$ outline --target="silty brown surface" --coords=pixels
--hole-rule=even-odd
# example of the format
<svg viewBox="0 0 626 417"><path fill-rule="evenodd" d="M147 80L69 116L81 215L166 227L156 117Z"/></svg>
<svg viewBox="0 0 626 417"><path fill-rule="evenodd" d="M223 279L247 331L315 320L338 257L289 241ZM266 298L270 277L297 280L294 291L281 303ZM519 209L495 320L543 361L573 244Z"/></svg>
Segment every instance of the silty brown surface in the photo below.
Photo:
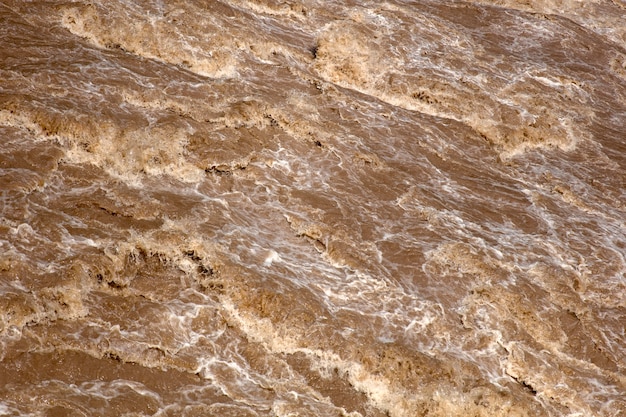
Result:
<svg viewBox="0 0 626 417"><path fill-rule="evenodd" d="M626 263L625 184L626 64L624 6L618 2L420 2L236 1L123 2L4 1L0 12L0 414L48 416L561 416L570 415L619 416L626 412Z"/></svg>

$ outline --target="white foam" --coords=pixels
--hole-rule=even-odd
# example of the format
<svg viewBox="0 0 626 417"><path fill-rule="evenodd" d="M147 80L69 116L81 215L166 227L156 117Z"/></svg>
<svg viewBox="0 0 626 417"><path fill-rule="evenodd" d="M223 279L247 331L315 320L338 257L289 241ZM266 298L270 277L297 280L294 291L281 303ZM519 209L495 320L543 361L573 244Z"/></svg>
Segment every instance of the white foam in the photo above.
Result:
<svg viewBox="0 0 626 417"><path fill-rule="evenodd" d="M273 262L277 261L280 262L281 258L276 251L272 250L270 250L265 258L263 264L266 268L267 267L271 266Z"/></svg>
<svg viewBox="0 0 626 417"><path fill-rule="evenodd" d="M20 411L16 408L11 407L5 403L3 402L1 403L0 404L0 416L12 416L17 415L21 416L24 415L20 413Z"/></svg>

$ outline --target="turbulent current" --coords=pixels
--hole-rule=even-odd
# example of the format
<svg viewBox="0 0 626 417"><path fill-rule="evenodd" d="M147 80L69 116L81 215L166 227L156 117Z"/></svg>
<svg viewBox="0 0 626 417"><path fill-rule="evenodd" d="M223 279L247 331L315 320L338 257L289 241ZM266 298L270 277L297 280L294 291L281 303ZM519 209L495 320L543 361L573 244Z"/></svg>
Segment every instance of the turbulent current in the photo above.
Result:
<svg viewBox="0 0 626 417"><path fill-rule="evenodd" d="M282 416L405 417L422 416L626 416L626 3L622 0L331 1L229 0L4 0L0 2L0 416Z"/></svg>

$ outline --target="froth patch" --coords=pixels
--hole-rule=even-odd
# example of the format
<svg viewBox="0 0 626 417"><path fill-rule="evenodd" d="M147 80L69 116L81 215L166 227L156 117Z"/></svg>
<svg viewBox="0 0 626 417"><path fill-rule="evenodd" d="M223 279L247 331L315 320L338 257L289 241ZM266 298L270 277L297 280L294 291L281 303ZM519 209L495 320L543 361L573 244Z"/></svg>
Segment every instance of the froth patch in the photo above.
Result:
<svg viewBox="0 0 626 417"><path fill-rule="evenodd" d="M168 175L186 182L196 182L203 178L204 174L201 169L188 162L185 156L185 146L188 140L187 130L173 125L163 124L149 128L141 119L117 120L95 114L82 114L77 111L62 112L51 109L10 105L0 112L0 123L26 130L38 141L53 141L61 145L65 151L62 161L67 163L96 165L114 177L133 183L139 183L144 175L156 176Z"/></svg>
<svg viewBox="0 0 626 417"><path fill-rule="evenodd" d="M236 76L236 59L237 49L231 38L226 35L220 35L218 30L204 40L204 45L189 44L180 33L172 28L178 18L182 24L193 24L189 22L184 22L184 16L174 12L170 15L159 18L148 19L120 5L114 8L105 8L95 5L65 9L62 18L62 25L75 35L85 38L93 44L101 48L120 49L143 57L173 64L210 78L228 78ZM195 34L213 32L206 28L202 30L197 30Z"/></svg>
<svg viewBox="0 0 626 417"><path fill-rule="evenodd" d="M321 222L312 222L293 216L287 216L287 220L292 229L300 236L305 238L322 254L326 261L337 268L345 268L356 271L365 269L373 263L373 260L378 259L380 255L374 245L361 242L348 231L347 228L339 227L331 227Z"/></svg>
<svg viewBox="0 0 626 417"><path fill-rule="evenodd" d="M442 56L436 59L429 56L427 46L416 44L415 49L424 49L424 56L416 57L407 52L408 48L392 48L399 38L406 40L407 34L399 30L390 33L389 27L380 27L371 22L349 20L328 24L319 34L313 67L318 74L327 81L367 94L392 105L433 116L462 122L469 126L506 160L532 149L553 149L572 150L578 141L587 138L586 126L594 115L589 113L586 95L583 91L561 83L546 84L514 67L502 66L486 53L483 46L470 39L457 40L456 47L439 44ZM471 75L475 70L469 66L469 61L481 66L489 65L502 67L478 76ZM554 100L555 96L569 100L571 107L565 107ZM467 61L464 67L459 68L459 61ZM503 44L502 54L509 53ZM409 25L418 23L405 22Z"/></svg>
<svg viewBox="0 0 626 417"><path fill-rule="evenodd" d="M506 373L532 394L554 401L554 407L563 410L583 410L587 413L592 414L587 402L582 399L585 393L588 393L594 389L589 389L588 382L578 378L567 377L567 372L563 372L564 369L572 369L568 374L575 375L571 365L560 361L556 363L547 362L542 355L528 350L520 343L512 343L508 346L509 356L506 363ZM578 392L574 387L582 391Z"/></svg>
<svg viewBox="0 0 626 417"><path fill-rule="evenodd" d="M34 299L49 300L46 305L51 312L42 319L53 320L52 312L60 311L57 305L73 307L77 295L82 295L80 315L58 315L67 321L59 326L42 329L50 340L54 338L61 347L86 352L93 357L114 359L121 362L132 362L148 368L174 369L191 373L200 372L200 352L212 352L203 343L214 335L227 332L226 325L216 305L201 293L208 292L204 285L207 277L214 273L213 266L205 258L207 250L192 245L181 251L181 246L162 237L158 242L147 237L134 242L118 243L99 252L74 261L62 274L82 288L80 294L63 287L42 290L34 295ZM37 308L37 304L27 303L30 298L22 295L20 308L27 312ZM76 325L77 317L89 320L91 325L86 328ZM180 288L181 282L185 282L189 288ZM12 311L17 307L10 305L6 308ZM91 335L86 341L83 331ZM68 333L67 328L75 329ZM94 332L100 336L92 337Z"/></svg>
<svg viewBox="0 0 626 417"><path fill-rule="evenodd" d="M0 335L4 335L12 328L22 329L24 326L45 323L49 323L59 320L75 320L88 315L88 309L83 299L83 292L75 285L70 284L66 285L54 286L30 290L20 285L16 285L2 288L2 296L0 300ZM23 269L15 264L11 269L16 273Z"/></svg>
<svg viewBox="0 0 626 417"><path fill-rule="evenodd" d="M315 54L315 66L318 71L336 83L346 85L354 85L364 88L371 86L381 72L376 70L386 69L380 63L388 60L383 51L376 41L378 37L375 28L359 25L351 21L342 21L329 24L324 28L318 39ZM376 68L379 64L382 67Z"/></svg>
<svg viewBox="0 0 626 417"><path fill-rule="evenodd" d="M65 158L68 162L77 163L89 163L97 165L114 176L132 182L140 181L142 175L156 176L169 175L186 182L198 182L203 176L201 170L186 161L184 147L187 141L187 133L171 126L164 126L153 128L138 127L134 130L120 130L117 126L111 125L108 134L91 137L86 148L80 141L77 146L71 146Z"/></svg>
<svg viewBox="0 0 626 417"><path fill-rule="evenodd" d="M0 125L14 127L14 128L23 129L31 133L36 137L40 137L45 136L45 127L40 125L34 120L26 115L11 109L2 109L0 112Z"/></svg>
<svg viewBox="0 0 626 417"><path fill-rule="evenodd" d="M626 80L626 55L622 54L615 54L615 56L611 59L610 63L610 67L614 74L623 79Z"/></svg>
<svg viewBox="0 0 626 417"><path fill-rule="evenodd" d="M425 267L429 268L436 267L437 273L446 274L455 271L475 277L478 282L490 283L495 281L506 280L508 273L499 263L498 261L487 256L466 243L457 242L444 244L435 250L428 253L428 261Z"/></svg>
<svg viewBox="0 0 626 417"><path fill-rule="evenodd" d="M257 13L261 13L274 16L287 16L302 20L307 16L308 9L303 3L298 1L294 2L287 2L287 3L271 1L258 1L236 0L231 2L251 10Z"/></svg>
<svg viewBox="0 0 626 417"><path fill-rule="evenodd" d="M250 341L263 344L270 352L291 355L305 355L311 363L311 370L330 379L333 374L346 379L355 390L364 394L372 406L392 417L405 417L417 415L447 416L452 415L471 415L479 417L506 416L531 416L539 410L533 403L523 404L520 399L494 390L488 386L477 387L462 393L455 386L455 379L460 377L453 368L437 359L393 345L353 343L337 341L337 346L323 347L302 335L292 334L286 338L283 325L277 327L268 319L260 320L253 315L240 309L228 300L223 303L231 319L246 334Z"/></svg>
<svg viewBox="0 0 626 417"><path fill-rule="evenodd" d="M251 341L264 344L271 352L289 354L303 353L314 363L316 368L322 372L338 368L343 375L349 375L350 382L358 390L366 393L369 399L379 403L387 403L401 409L406 402L401 396L391 394L389 388L389 381L364 373L362 366L356 363L344 360L338 355L329 350L312 349L300 346L299 334L293 332L289 337L274 326L270 320L266 319L261 320L239 309L227 299L224 304L231 318L244 332Z"/></svg>
<svg viewBox="0 0 626 417"><path fill-rule="evenodd" d="M609 39L619 45L623 45L626 41L626 31L623 24L624 5L618 2L592 1L586 2L579 0L546 0L529 2L525 0L478 0L474 2L493 6L493 5L530 12L536 14L553 15L567 18L596 33Z"/></svg>
<svg viewBox="0 0 626 417"><path fill-rule="evenodd" d="M447 276L454 272L460 273L462 281L468 283L468 295L463 299L459 310L464 328L471 330L476 338L482 340L481 344L474 347L482 351L489 350L494 358L499 357L502 372L518 384L520 390L542 402L545 409L560 410L585 410L590 413L589 404L602 402L608 392L622 382L617 372L619 359L607 353L613 350L595 328L597 320L574 292L558 281L564 281L563 273L556 273L545 267L533 267L530 272L530 277L520 270L509 271L503 269L483 254L462 243L442 246L431 258L429 262L436 262L440 269L429 271ZM544 289L529 280L543 282ZM510 275L508 280L496 277Z"/></svg>

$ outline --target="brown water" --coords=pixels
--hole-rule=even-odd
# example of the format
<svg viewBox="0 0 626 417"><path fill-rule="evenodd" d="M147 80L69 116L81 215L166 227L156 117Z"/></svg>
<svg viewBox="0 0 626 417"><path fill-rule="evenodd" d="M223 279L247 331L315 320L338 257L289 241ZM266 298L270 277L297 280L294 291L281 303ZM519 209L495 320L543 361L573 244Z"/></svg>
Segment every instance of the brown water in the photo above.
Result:
<svg viewBox="0 0 626 417"><path fill-rule="evenodd" d="M161 1L4 1L0 5L0 416L626 416L626 1L477 1Z"/></svg>

